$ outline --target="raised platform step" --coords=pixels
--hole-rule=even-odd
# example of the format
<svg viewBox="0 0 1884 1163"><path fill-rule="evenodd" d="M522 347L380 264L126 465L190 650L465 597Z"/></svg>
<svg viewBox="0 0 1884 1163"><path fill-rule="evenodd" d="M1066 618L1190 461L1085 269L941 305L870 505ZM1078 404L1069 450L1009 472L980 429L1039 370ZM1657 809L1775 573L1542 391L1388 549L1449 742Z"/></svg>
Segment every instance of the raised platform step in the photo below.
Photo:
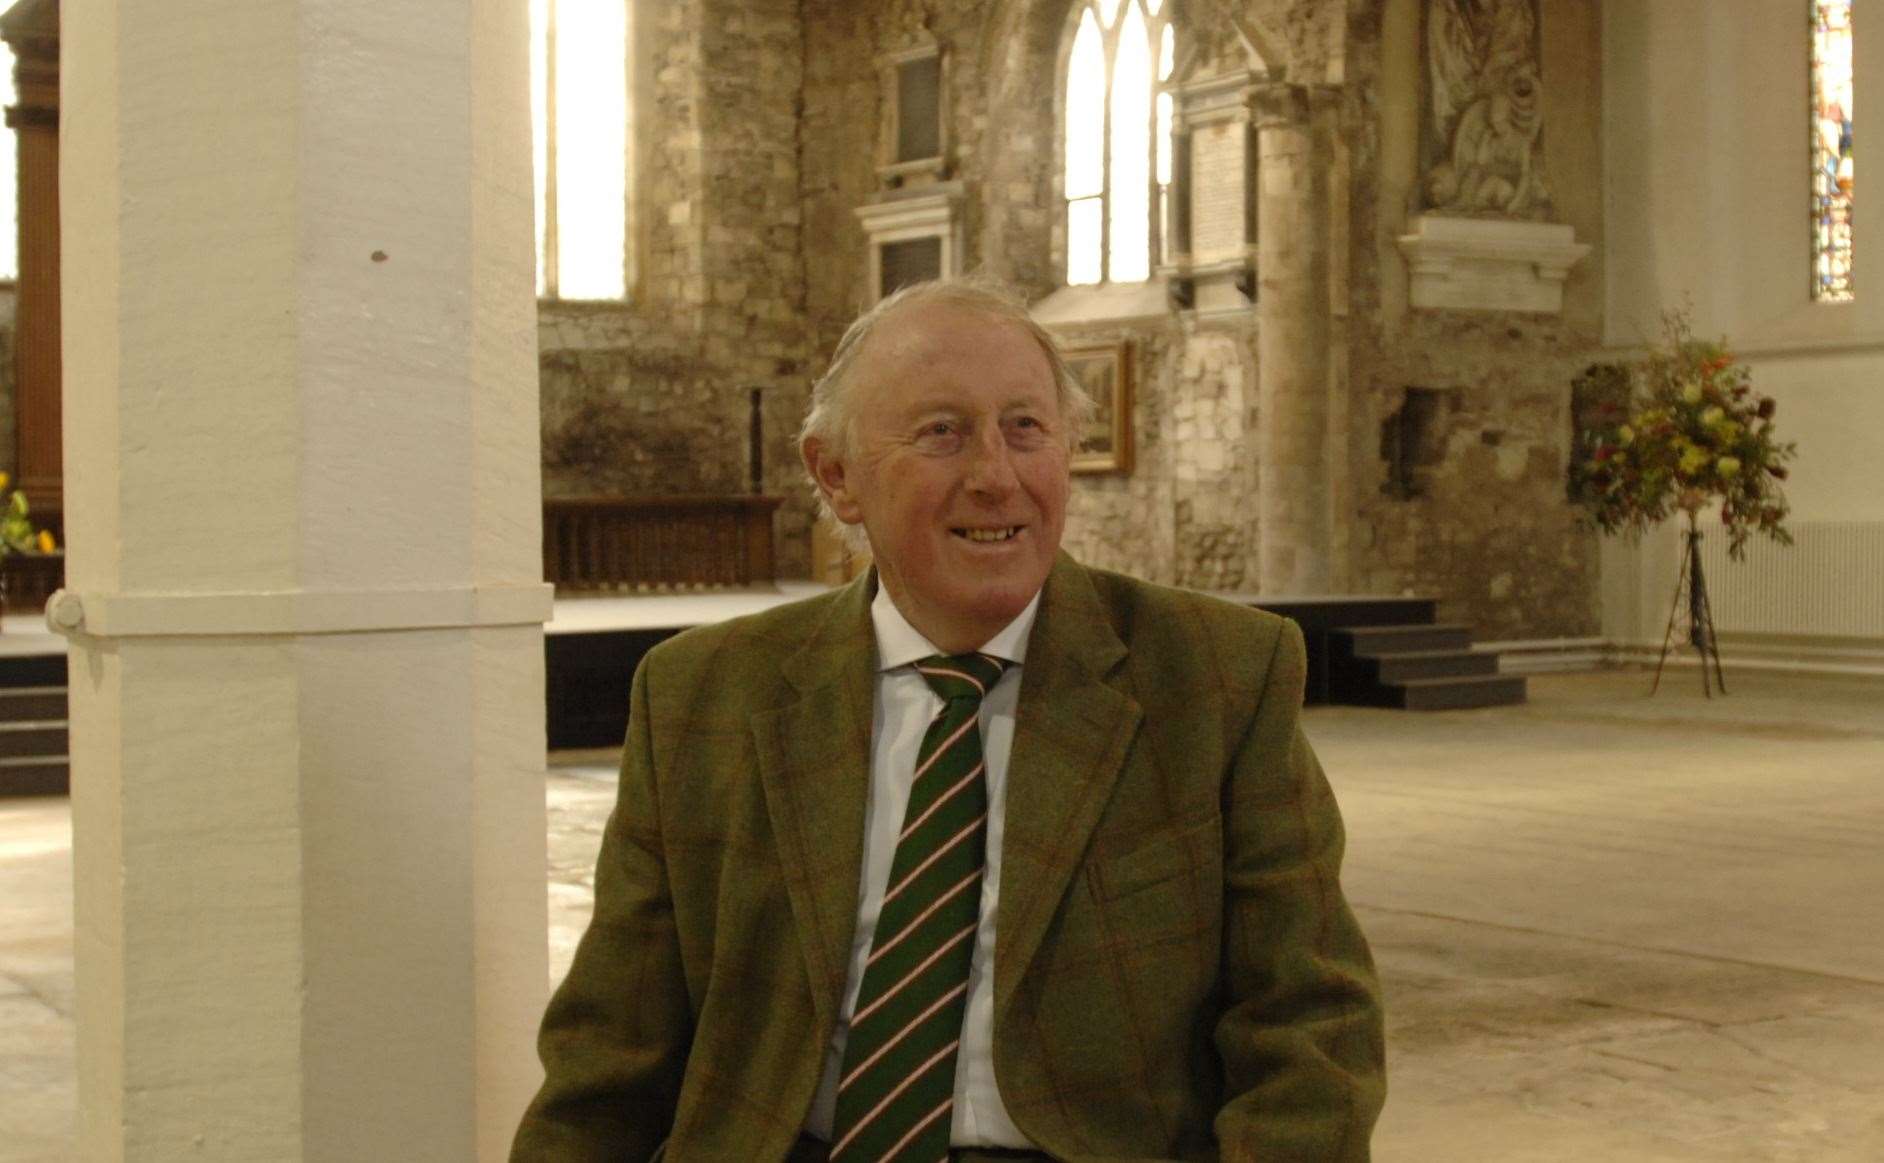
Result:
<svg viewBox="0 0 1884 1163"><path fill-rule="evenodd" d="M1520 704L1527 699L1527 684L1524 676L1488 674L1417 679L1349 687L1345 701L1352 705L1423 711L1461 709Z"/></svg>
<svg viewBox="0 0 1884 1163"><path fill-rule="evenodd" d="M1330 631L1338 649L1343 646L1354 655L1376 656L1414 652L1469 651L1472 641L1471 627L1460 624L1435 624L1421 625L1377 625L1338 627Z"/></svg>
<svg viewBox="0 0 1884 1163"><path fill-rule="evenodd" d="M1466 650L1425 650L1376 654L1362 653L1354 657L1355 667L1365 679L1387 684L1425 679L1498 674L1500 658L1494 653Z"/></svg>
<svg viewBox="0 0 1884 1163"><path fill-rule="evenodd" d="M1394 684L1389 688L1401 692L1401 700L1396 705L1408 710L1437 710L1468 709L1521 704L1528 698L1527 681L1524 676L1494 674L1411 680Z"/></svg>
<svg viewBox="0 0 1884 1163"><path fill-rule="evenodd" d="M63 719L0 722L0 757L42 757L52 755L63 756L68 750L68 725Z"/></svg>
<svg viewBox="0 0 1884 1163"><path fill-rule="evenodd" d="M65 721L68 711L67 688L63 686L24 686L20 687L0 688L0 722L14 722L32 720L48 720Z"/></svg>
<svg viewBox="0 0 1884 1163"><path fill-rule="evenodd" d="M13 796L49 796L69 794L69 757L62 754L50 756L16 756L0 757L0 797Z"/></svg>

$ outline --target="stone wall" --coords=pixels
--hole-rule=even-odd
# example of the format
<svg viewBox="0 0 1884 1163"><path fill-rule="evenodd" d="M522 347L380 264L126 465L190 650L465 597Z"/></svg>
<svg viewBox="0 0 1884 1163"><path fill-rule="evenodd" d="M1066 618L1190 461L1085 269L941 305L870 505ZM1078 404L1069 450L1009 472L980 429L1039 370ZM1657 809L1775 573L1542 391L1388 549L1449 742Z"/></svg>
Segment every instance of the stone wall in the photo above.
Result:
<svg viewBox="0 0 1884 1163"><path fill-rule="evenodd" d="M776 527L785 572L807 573L812 510L793 442L812 380L866 297L864 237L854 211L881 192L874 165L883 109L878 57L932 37L946 52L951 173L965 188L965 265L1006 279L1036 299L1056 289L1064 261L1055 116L1070 0L671 0L637 7L634 289L629 304L545 304L540 315L545 487L550 494L745 492L749 388L765 388L766 490L791 497ZM1328 139L1335 351L1331 383L1339 589L1439 594L1446 612L1496 639L1594 632L1596 551L1564 502L1562 479L1569 441L1569 381L1596 348L1602 304L1597 18L1575 0L1542 0L1548 174L1558 214L1598 249L1572 275L1562 316L1408 310L1405 265L1396 248L1412 186L1420 79L1419 0L1193 0L1183 8L1192 75L1251 65L1235 25L1257 21L1293 54L1293 80L1340 85L1339 112ZM1069 342L1132 341L1137 389L1134 471L1076 478L1066 544L1083 559L1163 581L1212 589L1257 588L1258 372L1255 312L1205 323L1171 313L1123 323L1064 326ZM1388 428L1418 444L1398 477L1385 454ZM1413 388L1417 423L1397 425Z"/></svg>
<svg viewBox="0 0 1884 1163"><path fill-rule="evenodd" d="M1406 229L1419 101L1418 14L1425 0L1393 0L1383 5L1352 6L1348 29L1343 131L1349 148L1348 258L1349 354L1350 576L1353 589L1366 592L1410 591L1440 596L1442 617L1471 622L1486 639L1590 635L1598 630L1596 543L1566 501L1564 483L1571 438L1570 381L1599 348L1602 304L1599 102L1600 33L1596 16L1575 0L1542 0L1540 11L1543 56L1545 162L1559 221L1568 222L1593 252L1571 273L1562 315L1408 309L1405 268L1394 241ZM1406 403L1410 389L1423 389L1435 404L1420 438L1428 453L1411 496L1396 488L1382 454L1382 429Z"/></svg>
<svg viewBox="0 0 1884 1163"><path fill-rule="evenodd" d="M1137 418L1135 463L1131 474L1087 474L1076 478L1066 540L1068 550L1083 561L1164 582L1207 589L1252 591L1257 588L1256 457L1256 392L1253 327L1232 322L1194 329L1172 326L1090 327L1069 336L1069 342L1130 340L1134 344Z"/></svg>
<svg viewBox="0 0 1884 1163"><path fill-rule="evenodd" d="M803 56L798 0L680 0L638 6L635 215L636 283L629 304L544 304L540 326L546 493L742 493L748 490L749 390L764 389L764 490L791 498L776 520L781 570L789 576L807 573L811 508L797 463L794 438L809 386L800 202L798 101Z"/></svg>
<svg viewBox="0 0 1884 1163"><path fill-rule="evenodd" d="M1056 92L1068 0L1035 3L890 0L868 12L845 0L806 0L805 211L808 228L807 295L818 362L824 360L866 296L865 238L853 211L880 193L873 163L882 99L874 58L907 47L923 34L941 43L947 59L951 176L965 183L965 269L993 275L1035 299L1057 287L1065 253L1058 211ZM1226 589L1253 585L1255 533L1247 497L1254 487L1254 338L1250 320L1198 330L1172 315L1124 325L1069 326L1059 329L1067 344L1132 342L1136 388L1136 466L1130 474L1081 474L1075 480L1065 545L1084 561L1171 583ZM1232 41L1228 27L1195 5L1204 56L1219 53Z"/></svg>
<svg viewBox="0 0 1884 1163"><path fill-rule="evenodd" d="M1439 595L1444 615L1473 623L1488 639L1583 634L1595 630L1595 549L1564 501L1563 474L1569 441L1568 382L1596 348L1602 279L1594 255L1573 275L1563 316L1407 310L1404 263L1393 243L1403 226L1412 150L1401 138L1418 128L1403 112L1419 107L1419 0L1364 4L1325 0L1199 0L1184 7L1193 75L1250 65L1236 23L1259 24L1292 54L1291 80L1341 85L1340 108L1327 136L1333 254L1333 489L1340 590ZM948 55L952 174L966 185L966 262L1040 298L1058 286L1063 261L1055 115L1069 0L889 0L873 5L807 0L802 186L808 235L806 298L815 364L864 298L864 239L852 212L879 190L872 164L881 100L873 59L926 32ZM1062 329L1070 342L1132 340L1137 380L1137 467L1128 475L1080 476L1075 483L1066 544L1083 559L1167 582L1216 589L1257 588L1258 373L1253 309L1249 316L1200 325L1177 316ZM1600 243L1596 20L1571 0L1543 0L1547 149L1558 212L1585 242ZM1412 388L1426 389L1416 489L1398 489L1381 438Z"/></svg>

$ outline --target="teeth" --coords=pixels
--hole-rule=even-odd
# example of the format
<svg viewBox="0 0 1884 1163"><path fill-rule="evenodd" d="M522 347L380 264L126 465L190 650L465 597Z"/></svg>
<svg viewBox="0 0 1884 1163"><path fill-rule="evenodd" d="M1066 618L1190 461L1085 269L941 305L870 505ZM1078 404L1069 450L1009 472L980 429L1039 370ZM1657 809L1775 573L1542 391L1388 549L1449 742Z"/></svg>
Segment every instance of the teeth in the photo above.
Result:
<svg viewBox="0 0 1884 1163"><path fill-rule="evenodd" d="M994 530L986 530L968 529L963 531L965 537L970 540L980 542L994 542L1007 540L1018 532L1018 527L1009 527L1004 529Z"/></svg>

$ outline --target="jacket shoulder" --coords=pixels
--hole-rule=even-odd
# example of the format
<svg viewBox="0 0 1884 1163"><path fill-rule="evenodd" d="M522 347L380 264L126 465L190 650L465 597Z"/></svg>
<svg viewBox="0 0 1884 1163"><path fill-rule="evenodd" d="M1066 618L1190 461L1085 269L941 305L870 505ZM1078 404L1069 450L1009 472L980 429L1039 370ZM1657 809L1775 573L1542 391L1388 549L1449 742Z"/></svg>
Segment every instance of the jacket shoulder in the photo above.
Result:
<svg viewBox="0 0 1884 1163"><path fill-rule="evenodd" d="M1189 675L1194 682L1207 673L1224 692L1262 693L1274 679L1300 684L1304 653L1300 629L1290 618L1206 593L1151 582L1111 571L1088 568L1088 575L1117 635L1130 651L1134 665L1173 675Z"/></svg>
<svg viewBox="0 0 1884 1163"><path fill-rule="evenodd" d="M690 687L703 681L729 685L731 689L778 680L780 662L803 645L815 628L832 616L847 591L842 588L785 603L758 612L690 628L651 647L642 663L654 688Z"/></svg>
<svg viewBox="0 0 1884 1163"><path fill-rule="evenodd" d="M1290 618L1200 591L1159 584L1120 573L1087 567L1087 572L1103 605L1114 613L1115 625L1126 644L1135 646L1140 638L1164 636L1225 635L1242 642L1273 642L1295 625Z"/></svg>

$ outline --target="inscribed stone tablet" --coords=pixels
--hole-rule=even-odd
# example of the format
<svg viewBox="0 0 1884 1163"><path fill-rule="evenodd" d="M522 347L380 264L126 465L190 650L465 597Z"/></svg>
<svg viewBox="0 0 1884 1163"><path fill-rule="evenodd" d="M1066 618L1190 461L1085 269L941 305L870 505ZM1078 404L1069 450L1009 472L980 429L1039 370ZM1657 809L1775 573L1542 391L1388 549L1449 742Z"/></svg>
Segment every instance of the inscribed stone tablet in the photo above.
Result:
<svg viewBox="0 0 1884 1163"><path fill-rule="evenodd" d="M1225 121L1196 127L1192 136L1191 163L1191 234L1193 262L1204 263L1239 258L1245 251L1245 204L1247 175L1245 126L1239 121Z"/></svg>

